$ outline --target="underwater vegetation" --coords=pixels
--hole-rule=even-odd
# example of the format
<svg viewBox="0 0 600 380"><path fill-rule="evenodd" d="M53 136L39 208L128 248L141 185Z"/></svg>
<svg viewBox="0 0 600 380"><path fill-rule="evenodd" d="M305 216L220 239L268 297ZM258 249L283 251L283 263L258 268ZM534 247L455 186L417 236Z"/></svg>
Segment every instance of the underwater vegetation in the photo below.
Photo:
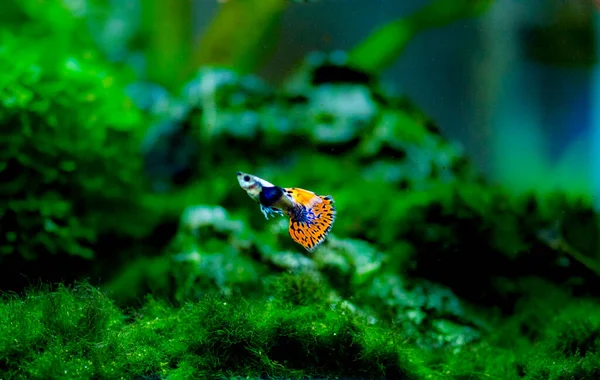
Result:
<svg viewBox="0 0 600 380"><path fill-rule="evenodd" d="M554 303L535 304L539 309L526 311L505 321L497 330L474 342L463 342L460 350L448 351L420 348L394 327L382 327L355 312L349 305L331 300L320 284L310 276L284 275L269 282L272 294L270 299L249 301L245 298L211 295L203 296L197 301L178 308L148 295L143 307L133 310L120 310L108 296L87 284L79 284L72 288L35 289L22 296L5 296L0 306L0 314L4 322L0 327L0 367L4 376L11 378L183 378L208 376L227 377L233 376L302 378L307 377L429 379L450 378L592 379L598 377L599 307L594 300L565 301L563 293L554 289Z"/></svg>
<svg viewBox="0 0 600 380"><path fill-rule="evenodd" d="M226 31L221 23L212 26L195 58L204 64L176 91L142 79L123 62L109 61L101 54L82 17L74 17L57 2L8 2L19 22L0 23L0 139L0 378L67 379L247 377L255 378L544 379L592 379L600 376L600 333L598 217L587 200L570 198L560 193L545 196L517 196L483 178L457 146L443 136L436 124L405 96L390 91L377 75L418 31L482 12L492 2L436 0L412 15L376 30L351 52L311 53L280 87L270 85L251 73L257 61L247 58L261 34L246 46L233 45L227 55L212 56L210 48ZM236 182L237 171L254 173L284 187L300 187L335 196L336 221L326 241L313 253L308 253L290 238L285 217L267 221ZM368 55L399 30L407 31L394 50ZM230 17L248 5L232 0L222 7L222 17ZM265 1L264 15L271 17L286 8L281 1Z"/></svg>

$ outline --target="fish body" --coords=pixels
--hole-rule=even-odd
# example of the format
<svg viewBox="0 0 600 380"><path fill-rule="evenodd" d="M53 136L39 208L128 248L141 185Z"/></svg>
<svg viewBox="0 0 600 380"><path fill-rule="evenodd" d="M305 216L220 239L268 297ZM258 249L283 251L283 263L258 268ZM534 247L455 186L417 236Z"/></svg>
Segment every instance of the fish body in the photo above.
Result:
<svg viewBox="0 0 600 380"><path fill-rule="evenodd" d="M336 212L332 196L321 196L310 191L298 188L282 188L254 175L238 172L237 176L240 187L245 190L249 197L259 204L261 211L267 220L271 215L285 215L289 217L289 232L292 239L304 247L307 251L312 252L324 242L331 229L336 217Z"/></svg>

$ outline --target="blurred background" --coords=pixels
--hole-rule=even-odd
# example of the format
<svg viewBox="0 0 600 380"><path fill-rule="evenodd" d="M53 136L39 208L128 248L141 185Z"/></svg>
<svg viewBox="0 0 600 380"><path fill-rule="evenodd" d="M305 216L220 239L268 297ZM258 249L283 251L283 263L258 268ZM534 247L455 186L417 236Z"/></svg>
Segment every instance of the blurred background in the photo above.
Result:
<svg viewBox="0 0 600 380"><path fill-rule="evenodd" d="M274 183L299 183L318 192L336 192L336 204L350 216L335 222L338 236L364 239L401 262L406 259L417 267L426 256L414 253L434 241L439 245L430 251L439 271L443 268L442 252L463 251L471 242L446 241L468 223L493 235L512 234L508 246L493 248L525 257L539 231L550 228L554 240L569 227L583 240L578 246L590 257L600 256L596 239L565 216L556 222L556 204L544 214L534 203L555 195L587 204L597 204L600 192L600 117L598 107L598 4L583 0L496 0L371 1L211 0L31 0L5 2L1 17L4 62L2 125L4 144L1 171L5 203L2 209L4 268L14 265L37 278L50 263L59 269L52 279L71 279L90 275L100 282L119 275L105 270L118 265L124 272L122 279L153 266L142 264L128 272L130 258L161 257L169 262L176 251L194 252L200 243L172 249L187 224L201 217L190 210L198 206L218 206L252 230L266 234L269 228L285 229L260 222L231 175L239 170L264 176ZM75 261L75 273L55 262L52 255L65 253ZM285 239L265 243L260 252L292 248ZM26 284L30 277L16 269L6 283ZM514 230L528 218L533 220L527 234ZM577 256L575 261L596 272L598 265ZM157 260L158 277L170 270ZM494 207L505 208L507 220L494 213ZM261 237L241 238L262 245ZM483 246L497 244L481 235ZM534 201L513 201L537 195Z"/></svg>
<svg viewBox="0 0 600 380"><path fill-rule="evenodd" d="M596 142L594 97L598 41L598 13L590 0L535 0L531 1L497 0L480 17L456 21L441 28L423 31L409 43L401 56L381 73L384 80L399 91L407 94L437 122L448 137L459 142L478 167L491 178L518 191L529 190L550 191L557 189L580 194L599 195L597 158L600 151ZM282 19L281 42L272 57L259 71L260 75L276 83L307 51L337 48L350 49L377 26L409 14L428 2L419 0L399 1L381 0L368 3L360 0L330 0L308 6L300 4L291 7ZM199 1L195 6L195 21L202 25L203 18L215 9L207 2Z"/></svg>
<svg viewBox="0 0 600 380"><path fill-rule="evenodd" d="M578 194L598 194L598 157L595 109L592 105L597 86L594 74L597 70L597 13L591 0L497 0L479 17L459 19L416 34L401 54L381 72L382 79L397 91L408 95L439 124L446 135L459 143L482 171L492 179L519 191L529 190L548 191L559 189ZM209 0L173 2L112 1L112 13L105 16L104 25L89 26L110 57L128 61L148 79L163 84L172 83L174 78L183 79L181 65L194 61L194 49L200 49L201 37L217 13L221 3ZM260 77L278 86L308 52L315 51L350 50L378 26L408 15L429 2L424 0L390 1L328 0L324 1L293 3L286 8L254 52L261 58L255 69ZM149 34L143 36L150 41L143 51L124 51L124 43L144 25L145 18ZM75 10L85 2L66 1Z"/></svg>
<svg viewBox="0 0 600 380"><path fill-rule="evenodd" d="M555 247L563 236L575 236L577 249L553 252L559 257L566 255L593 272L600 272L596 225L577 215L600 198L600 110L592 105L599 99L597 3L584 0L431 0L331 0L309 1L275 0L30 0L5 2L0 19L3 42L3 108L0 114L4 135L0 171L3 180L2 237L3 267L15 269L2 280L15 290L36 279L71 280L84 276L142 295L157 277L168 291L172 265L180 259L200 271L192 283L202 277L198 253L215 254L224 248L245 260L252 250L236 241L252 241L263 255L291 248L284 222L265 225L231 175L241 169L284 185L298 183L317 192L334 192L337 206L349 216L337 220L335 236L362 239L398 261L399 269L408 267L442 282L458 278L442 273L449 260L459 271L462 261L474 262L467 250L479 244L497 252L508 267L516 255L530 261L533 241ZM203 225L220 226L221 220L237 220L250 236L207 234L215 246L193 237ZM578 203L569 217L562 202L541 205L555 195ZM471 228L483 231L479 242L459 239ZM203 207L219 207L217 214L208 213ZM60 264L55 258L65 254L70 259ZM282 232L276 240L270 234L272 228ZM224 288L231 272L215 287ZM522 223L529 223L527 232L518 231ZM544 257L556 267L556 256ZM131 280L143 288L127 287Z"/></svg>

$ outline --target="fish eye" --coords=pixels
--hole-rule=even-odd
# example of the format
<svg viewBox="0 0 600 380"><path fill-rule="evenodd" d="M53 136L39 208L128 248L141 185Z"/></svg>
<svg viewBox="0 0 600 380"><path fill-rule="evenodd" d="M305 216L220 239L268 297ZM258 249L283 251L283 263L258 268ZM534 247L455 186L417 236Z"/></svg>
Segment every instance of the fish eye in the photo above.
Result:
<svg viewBox="0 0 600 380"><path fill-rule="evenodd" d="M243 178L244 181L246 182L250 181L250 177L249 175L245 175Z"/></svg>

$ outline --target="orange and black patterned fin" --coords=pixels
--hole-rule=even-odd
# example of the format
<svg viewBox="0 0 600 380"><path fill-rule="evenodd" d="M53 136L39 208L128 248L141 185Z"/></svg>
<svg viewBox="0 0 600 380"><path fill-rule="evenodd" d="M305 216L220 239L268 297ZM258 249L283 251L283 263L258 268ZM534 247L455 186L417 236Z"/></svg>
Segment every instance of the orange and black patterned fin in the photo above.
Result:
<svg viewBox="0 0 600 380"><path fill-rule="evenodd" d="M304 247L309 252L313 252L318 246L324 242L331 229L336 217L336 213L332 196L319 196L311 192L305 190L292 188L290 189L284 189L292 198L296 203L295 211L290 217L289 232L292 239Z"/></svg>

